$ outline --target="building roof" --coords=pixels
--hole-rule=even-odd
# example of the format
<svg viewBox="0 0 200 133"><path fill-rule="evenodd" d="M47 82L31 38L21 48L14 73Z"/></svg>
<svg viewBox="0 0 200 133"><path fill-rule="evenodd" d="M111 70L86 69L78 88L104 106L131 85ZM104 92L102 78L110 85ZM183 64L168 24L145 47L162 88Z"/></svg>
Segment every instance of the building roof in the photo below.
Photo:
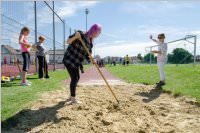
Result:
<svg viewBox="0 0 200 133"><path fill-rule="evenodd" d="M8 45L1 45L1 47L3 47L8 50L9 53L12 54L18 54L18 53L12 46Z"/></svg>

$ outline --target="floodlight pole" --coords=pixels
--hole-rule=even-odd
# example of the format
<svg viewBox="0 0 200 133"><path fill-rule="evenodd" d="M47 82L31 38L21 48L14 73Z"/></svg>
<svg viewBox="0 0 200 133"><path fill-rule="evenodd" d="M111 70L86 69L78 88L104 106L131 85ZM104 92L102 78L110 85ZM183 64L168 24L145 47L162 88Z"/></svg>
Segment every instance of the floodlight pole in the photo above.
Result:
<svg viewBox="0 0 200 133"><path fill-rule="evenodd" d="M53 14L53 63L54 61L53 67L53 71L57 70L56 69L56 64L55 51L56 47L55 46L55 18L54 5L54 1L52 1L52 6L53 6L52 10Z"/></svg>
<svg viewBox="0 0 200 133"><path fill-rule="evenodd" d="M86 33L87 31L87 18L88 20L87 16L89 13L89 12L88 8L85 9L86 19Z"/></svg>

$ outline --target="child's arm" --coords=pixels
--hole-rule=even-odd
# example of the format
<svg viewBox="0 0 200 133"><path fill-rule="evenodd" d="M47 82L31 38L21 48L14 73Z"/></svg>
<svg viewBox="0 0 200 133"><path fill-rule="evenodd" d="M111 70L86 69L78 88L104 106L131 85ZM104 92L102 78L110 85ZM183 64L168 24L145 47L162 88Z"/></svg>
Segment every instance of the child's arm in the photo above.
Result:
<svg viewBox="0 0 200 133"><path fill-rule="evenodd" d="M150 39L155 42L158 43L158 42L155 38L154 40L152 35L150 35Z"/></svg>
<svg viewBox="0 0 200 133"><path fill-rule="evenodd" d="M81 73L84 73L83 65L81 63L80 66Z"/></svg>
<svg viewBox="0 0 200 133"><path fill-rule="evenodd" d="M73 36L68 38L67 43L67 44L71 45L69 44L73 44L71 43L77 39L80 39L81 37L80 33L78 32L76 32L74 36L73 34Z"/></svg>
<svg viewBox="0 0 200 133"><path fill-rule="evenodd" d="M20 35L19 40L19 44L21 44L27 47L31 47L31 44L28 44L23 42L24 36L25 35Z"/></svg>
<svg viewBox="0 0 200 133"><path fill-rule="evenodd" d="M35 45L32 45L32 48L36 51L38 51L37 44L33 44Z"/></svg>

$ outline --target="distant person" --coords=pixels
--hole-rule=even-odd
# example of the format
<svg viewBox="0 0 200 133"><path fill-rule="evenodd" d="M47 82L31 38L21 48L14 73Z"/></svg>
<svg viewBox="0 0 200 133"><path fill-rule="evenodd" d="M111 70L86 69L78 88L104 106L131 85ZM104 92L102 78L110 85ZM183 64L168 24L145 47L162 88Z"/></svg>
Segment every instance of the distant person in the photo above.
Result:
<svg viewBox="0 0 200 133"><path fill-rule="evenodd" d="M159 69L160 77L160 82L156 84L160 87L164 85L165 85L165 76L164 69L164 65L167 61L167 43L164 42L165 38L165 34L162 33L158 35L158 40L152 38L154 37L151 35L150 34L150 39L157 43L159 46L158 45L158 50L153 50L152 53L156 53L157 55L157 64Z"/></svg>
<svg viewBox="0 0 200 133"><path fill-rule="evenodd" d="M45 47L44 46L45 37L41 36L40 35L38 39L40 40L36 43L37 44L33 46L36 50L36 54L38 61L38 77L41 79L49 78L48 71L48 64L46 58L46 56L47 52Z"/></svg>
<svg viewBox="0 0 200 133"><path fill-rule="evenodd" d="M26 79L27 73L29 71L30 63L30 51L29 53L31 46L31 45L28 40L28 36L30 32L29 28L27 27L23 27L21 30L19 37L19 43L21 46L22 55L23 61L23 66L21 76L22 82L21 80L21 85L24 86L31 86L32 83Z"/></svg>
<svg viewBox="0 0 200 133"><path fill-rule="evenodd" d="M116 61L114 59L113 64L115 67L116 65Z"/></svg>
<svg viewBox="0 0 200 133"><path fill-rule="evenodd" d="M101 67L104 67L104 63L103 59L100 60L101 64Z"/></svg>
<svg viewBox="0 0 200 133"><path fill-rule="evenodd" d="M127 67L129 64L129 59L128 55L126 55L125 60Z"/></svg>
<svg viewBox="0 0 200 133"><path fill-rule="evenodd" d="M69 44L69 45L64 55L63 62L69 74L71 79L70 86L70 97L71 98L67 99L67 104L76 104L81 102L76 99L76 89L80 76L79 72L79 68L82 63L84 60L85 59L89 61L89 56L84 49L80 41L81 38L85 43L86 45L91 54L92 50L93 44L94 39L98 37L100 35L101 31L101 26L97 24L94 24L87 32L79 31L68 37L67 44Z"/></svg>
<svg viewBox="0 0 200 133"><path fill-rule="evenodd" d="M125 63L125 58L122 59L122 63L125 67L126 61Z"/></svg>

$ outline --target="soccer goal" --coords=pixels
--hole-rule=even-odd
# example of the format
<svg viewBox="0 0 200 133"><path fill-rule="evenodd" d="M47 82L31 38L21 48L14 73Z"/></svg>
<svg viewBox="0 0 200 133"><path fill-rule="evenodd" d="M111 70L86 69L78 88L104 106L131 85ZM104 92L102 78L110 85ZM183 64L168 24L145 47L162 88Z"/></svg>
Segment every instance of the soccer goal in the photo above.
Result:
<svg viewBox="0 0 200 133"><path fill-rule="evenodd" d="M197 36L195 35L186 35L185 37L175 40L167 42L168 50L168 62L166 63L180 64L193 63L194 65L196 64L196 60L197 44ZM154 46L149 46L145 48L146 53L151 53L152 50L157 50L159 45L152 45ZM182 57L176 57L176 59L172 60L173 57L177 55L174 55L178 53L176 52L179 51L179 56L182 55ZM153 58L151 54L150 55L150 59L149 64L152 64Z"/></svg>

